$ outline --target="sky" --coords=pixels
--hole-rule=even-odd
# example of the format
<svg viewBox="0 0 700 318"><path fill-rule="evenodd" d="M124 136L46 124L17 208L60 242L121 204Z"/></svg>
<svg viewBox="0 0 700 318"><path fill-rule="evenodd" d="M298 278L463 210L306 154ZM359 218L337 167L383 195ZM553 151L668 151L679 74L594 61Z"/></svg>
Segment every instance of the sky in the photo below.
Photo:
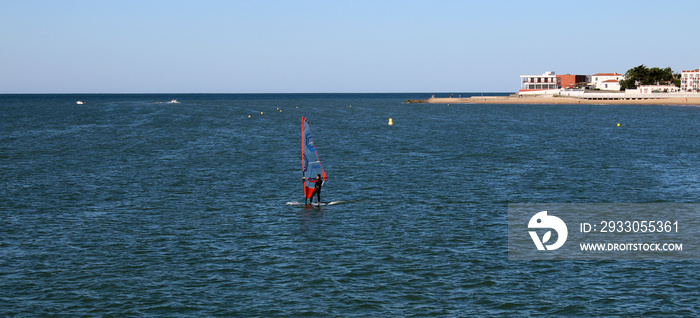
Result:
<svg viewBox="0 0 700 318"><path fill-rule="evenodd" d="M516 92L519 88L519 76L553 71L557 74L590 74L615 71L622 73L635 66L670 67L676 72L700 68L699 18L700 1L551 1L547 0L525 1L374 0L260 1L94 0L0 0L0 93L278 93L481 92Z"/></svg>

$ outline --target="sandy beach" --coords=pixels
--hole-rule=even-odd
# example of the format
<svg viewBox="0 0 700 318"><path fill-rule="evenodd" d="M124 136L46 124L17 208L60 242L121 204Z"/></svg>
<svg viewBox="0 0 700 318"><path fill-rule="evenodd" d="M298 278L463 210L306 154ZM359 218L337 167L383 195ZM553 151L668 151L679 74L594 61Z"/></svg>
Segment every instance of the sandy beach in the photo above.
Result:
<svg viewBox="0 0 700 318"><path fill-rule="evenodd" d="M649 99L627 100L595 100L581 99L566 97L540 96L524 96L520 97L504 96L475 96L468 98L430 98L426 100L409 100L408 103L422 103L445 104L588 104L601 105L605 104L636 105L685 105L696 106L700 105L700 98L665 98Z"/></svg>

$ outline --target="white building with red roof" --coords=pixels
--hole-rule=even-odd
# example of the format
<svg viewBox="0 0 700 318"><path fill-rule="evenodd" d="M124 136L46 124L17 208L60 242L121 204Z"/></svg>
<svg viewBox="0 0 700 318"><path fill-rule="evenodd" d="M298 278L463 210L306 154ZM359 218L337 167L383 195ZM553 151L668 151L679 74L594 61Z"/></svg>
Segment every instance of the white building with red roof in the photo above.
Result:
<svg viewBox="0 0 700 318"><path fill-rule="evenodd" d="M681 91L694 92L699 92L700 88L700 69L696 69L692 70L683 70L681 74Z"/></svg>
<svg viewBox="0 0 700 318"><path fill-rule="evenodd" d="M621 87L619 81L624 79L624 75L616 72L611 73L599 73L591 75L591 85L594 89L619 91Z"/></svg>

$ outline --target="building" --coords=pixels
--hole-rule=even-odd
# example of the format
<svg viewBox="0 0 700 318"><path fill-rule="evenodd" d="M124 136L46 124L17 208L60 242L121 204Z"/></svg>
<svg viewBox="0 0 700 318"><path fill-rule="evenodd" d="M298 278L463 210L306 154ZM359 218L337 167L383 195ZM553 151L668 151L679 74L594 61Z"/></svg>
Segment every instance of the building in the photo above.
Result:
<svg viewBox="0 0 700 318"><path fill-rule="evenodd" d="M541 75L521 75L520 78L521 80L520 93L544 93L548 90L556 90L562 87L561 86L559 79L554 72L546 72Z"/></svg>
<svg viewBox="0 0 700 318"><path fill-rule="evenodd" d="M624 79L624 75L616 72L611 73L600 73L591 75L591 84L594 89L605 90L612 90L619 91L621 87L619 81Z"/></svg>
<svg viewBox="0 0 700 318"><path fill-rule="evenodd" d="M621 87L619 80L610 79L602 82L599 87L600 90L604 90L619 91Z"/></svg>
<svg viewBox="0 0 700 318"><path fill-rule="evenodd" d="M680 89L676 86L671 84L672 85L640 85L635 89L625 89L625 93L647 94L656 93L670 93L679 92Z"/></svg>
<svg viewBox="0 0 700 318"><path fill-rule="evenodd" d="M586 86L589 81L588 76L584 75L575 75L568 74L564 75L557 75L558 81L560 85L560 88L565 89L570 89L574 88L578 86Z"/></svg>
<svg viewBox="0 0 700 318"><path fill-rule="evenodd" d="M680 86L681 91L694 92L698 92L700 89L700 69L696 69L692 70L683 70L681 74L681 88Z"/></svg>

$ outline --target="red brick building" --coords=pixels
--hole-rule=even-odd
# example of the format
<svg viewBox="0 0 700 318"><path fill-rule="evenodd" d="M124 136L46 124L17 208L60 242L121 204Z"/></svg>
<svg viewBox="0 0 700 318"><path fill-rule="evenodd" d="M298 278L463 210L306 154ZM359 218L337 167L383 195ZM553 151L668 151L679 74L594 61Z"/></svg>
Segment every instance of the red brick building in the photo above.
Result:
<svg viewBox="0 0 700 318"><path fill-rule="evenodd" d="M557 78L559 78L558 82L560 83L560 88L564 89L569 88L573 88L577 85L575 84L582 83L585 87L586 83L587 85L588 79L586 75L575 75L568 74L564 75L557 75Z"/></svg>

